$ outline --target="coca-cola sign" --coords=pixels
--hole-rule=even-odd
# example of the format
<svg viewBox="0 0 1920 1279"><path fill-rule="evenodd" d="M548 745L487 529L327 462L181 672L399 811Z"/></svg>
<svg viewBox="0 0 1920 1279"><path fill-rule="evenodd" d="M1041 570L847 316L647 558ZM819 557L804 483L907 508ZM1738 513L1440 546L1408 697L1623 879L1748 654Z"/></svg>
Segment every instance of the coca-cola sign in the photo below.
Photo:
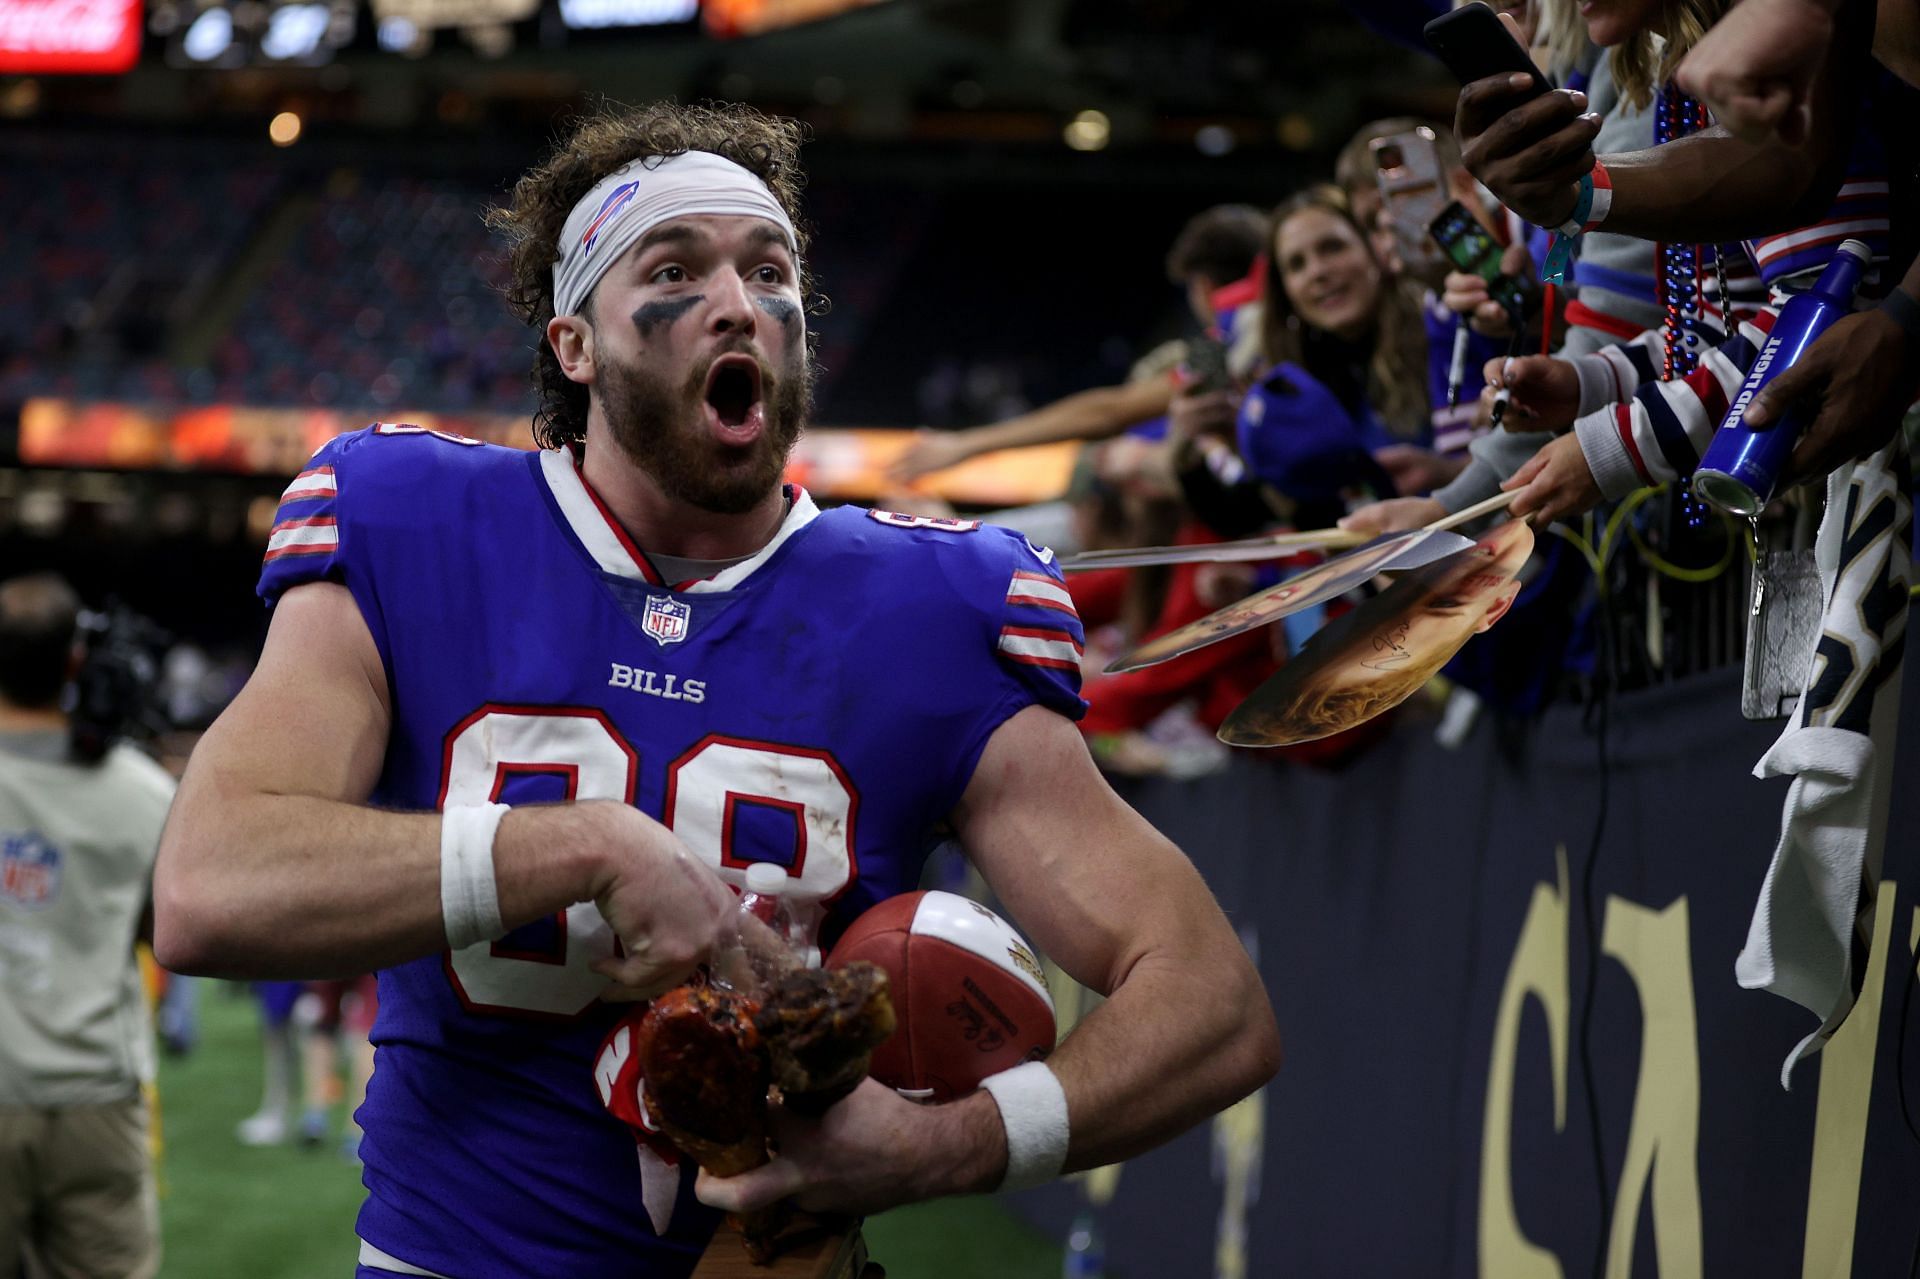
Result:
<svg viewBox="0 0 1920 1279"><path fill-rule="evenodd" d="M118 74L127 71L138 58L141 32L141 0L0 0L0 74L32 73Z"/></svg>

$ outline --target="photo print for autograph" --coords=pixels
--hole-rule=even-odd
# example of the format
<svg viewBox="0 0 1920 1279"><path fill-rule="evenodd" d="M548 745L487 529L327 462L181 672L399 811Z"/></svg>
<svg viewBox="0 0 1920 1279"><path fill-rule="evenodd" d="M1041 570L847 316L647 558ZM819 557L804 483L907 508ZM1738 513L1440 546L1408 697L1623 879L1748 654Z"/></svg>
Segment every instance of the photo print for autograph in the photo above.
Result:
<svg viewBox="0 0 1920 1279"><path fill-rule="evenodd" d="M1533 550L1534 536L1526 521L1510 520L1493 529L1471 546L1408 572L1381 593L1323 627L1265 683L1232 712L1219 730L1220 741L1239 746L1279 746L1320 739L1356 726L1402 703L1422 686L1474 635L1487 630L1507 612L1522 586L1517 575Z"/></svg>
<svg viewBox="0 0 1920 1279"><path fill-rule="evenodd" d="M1503 494L1421 529L1387 534L1137 647L1109 664L1108 672L1124 672L1154 665L1332 600L1385 572L1404 572L1391 586L1321 629L1274 675L1232 713L1219 731L1219 740L1238 746L1280 746L1319 739L1352 728L1405 701L1476 634L1489 628L1507 611L1521 587L1517 576L1535 544L1531 528L1523 521L1507 521L1473 542L1445 529L1503 508L1514 494ZM1252 558L1239 550L1252 542L1233 546L1162 548L1135 553L1137 563L1157 563L1161 552L1182 560ZM1095 567L1067 562L1063 568Z"/></svg>

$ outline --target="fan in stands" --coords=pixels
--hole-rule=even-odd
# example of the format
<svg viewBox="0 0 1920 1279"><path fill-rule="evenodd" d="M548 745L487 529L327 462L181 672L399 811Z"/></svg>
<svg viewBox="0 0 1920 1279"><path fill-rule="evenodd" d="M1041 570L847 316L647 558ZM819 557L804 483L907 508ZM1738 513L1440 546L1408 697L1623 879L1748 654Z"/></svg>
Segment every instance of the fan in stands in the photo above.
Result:
<svg viewBox="0 0 1920 1279"><path fill-rule="evenodd" d="M864 960L878 965L888 976L897 1024L894 1034L873 1052L870 1075L912 1099L940 1102L970 1093L988 1076L1048 1054L1057 1040L1054 1010L1044 975L1032 949L1006 921L983 906L949 892L927 891L898 895L868 910L849 926L826 961L831 970Z"/></svg>

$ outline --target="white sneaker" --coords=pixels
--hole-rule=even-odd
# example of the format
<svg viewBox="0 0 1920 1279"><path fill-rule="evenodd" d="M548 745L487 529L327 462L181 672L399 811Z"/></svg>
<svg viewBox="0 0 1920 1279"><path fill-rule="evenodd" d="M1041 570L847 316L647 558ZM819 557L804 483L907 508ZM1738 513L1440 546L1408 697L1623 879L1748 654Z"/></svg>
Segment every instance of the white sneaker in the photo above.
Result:
<svg viewBox="0 0 1920 1279"><path fill-rule="evenodd" d="M247 1117L236 1126L236 1138L240 1144L251 1147L283 1144L288 1139L289 1131L286 1116L282 1113L263 1111Z"/></svg>

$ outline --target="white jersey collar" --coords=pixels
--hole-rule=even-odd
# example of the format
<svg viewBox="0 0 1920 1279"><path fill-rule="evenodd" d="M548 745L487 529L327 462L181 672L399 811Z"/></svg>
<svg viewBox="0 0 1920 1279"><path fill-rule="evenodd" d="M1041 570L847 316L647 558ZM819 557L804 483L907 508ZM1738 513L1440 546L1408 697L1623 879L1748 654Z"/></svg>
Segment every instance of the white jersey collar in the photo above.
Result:
<svg viewBox="0 0 1920 1279"><path fill-rule="evenodd" d="M691 594L729 591L742 583L792 536L819 515L819 509L805 489L789 485L792 503L775 536L753 556L709 578L679 583L663 582L649 559L633 542L582 477L572 451L544 449L540 455L541 472L568 527L602 571L620 577Z"/></svg>

